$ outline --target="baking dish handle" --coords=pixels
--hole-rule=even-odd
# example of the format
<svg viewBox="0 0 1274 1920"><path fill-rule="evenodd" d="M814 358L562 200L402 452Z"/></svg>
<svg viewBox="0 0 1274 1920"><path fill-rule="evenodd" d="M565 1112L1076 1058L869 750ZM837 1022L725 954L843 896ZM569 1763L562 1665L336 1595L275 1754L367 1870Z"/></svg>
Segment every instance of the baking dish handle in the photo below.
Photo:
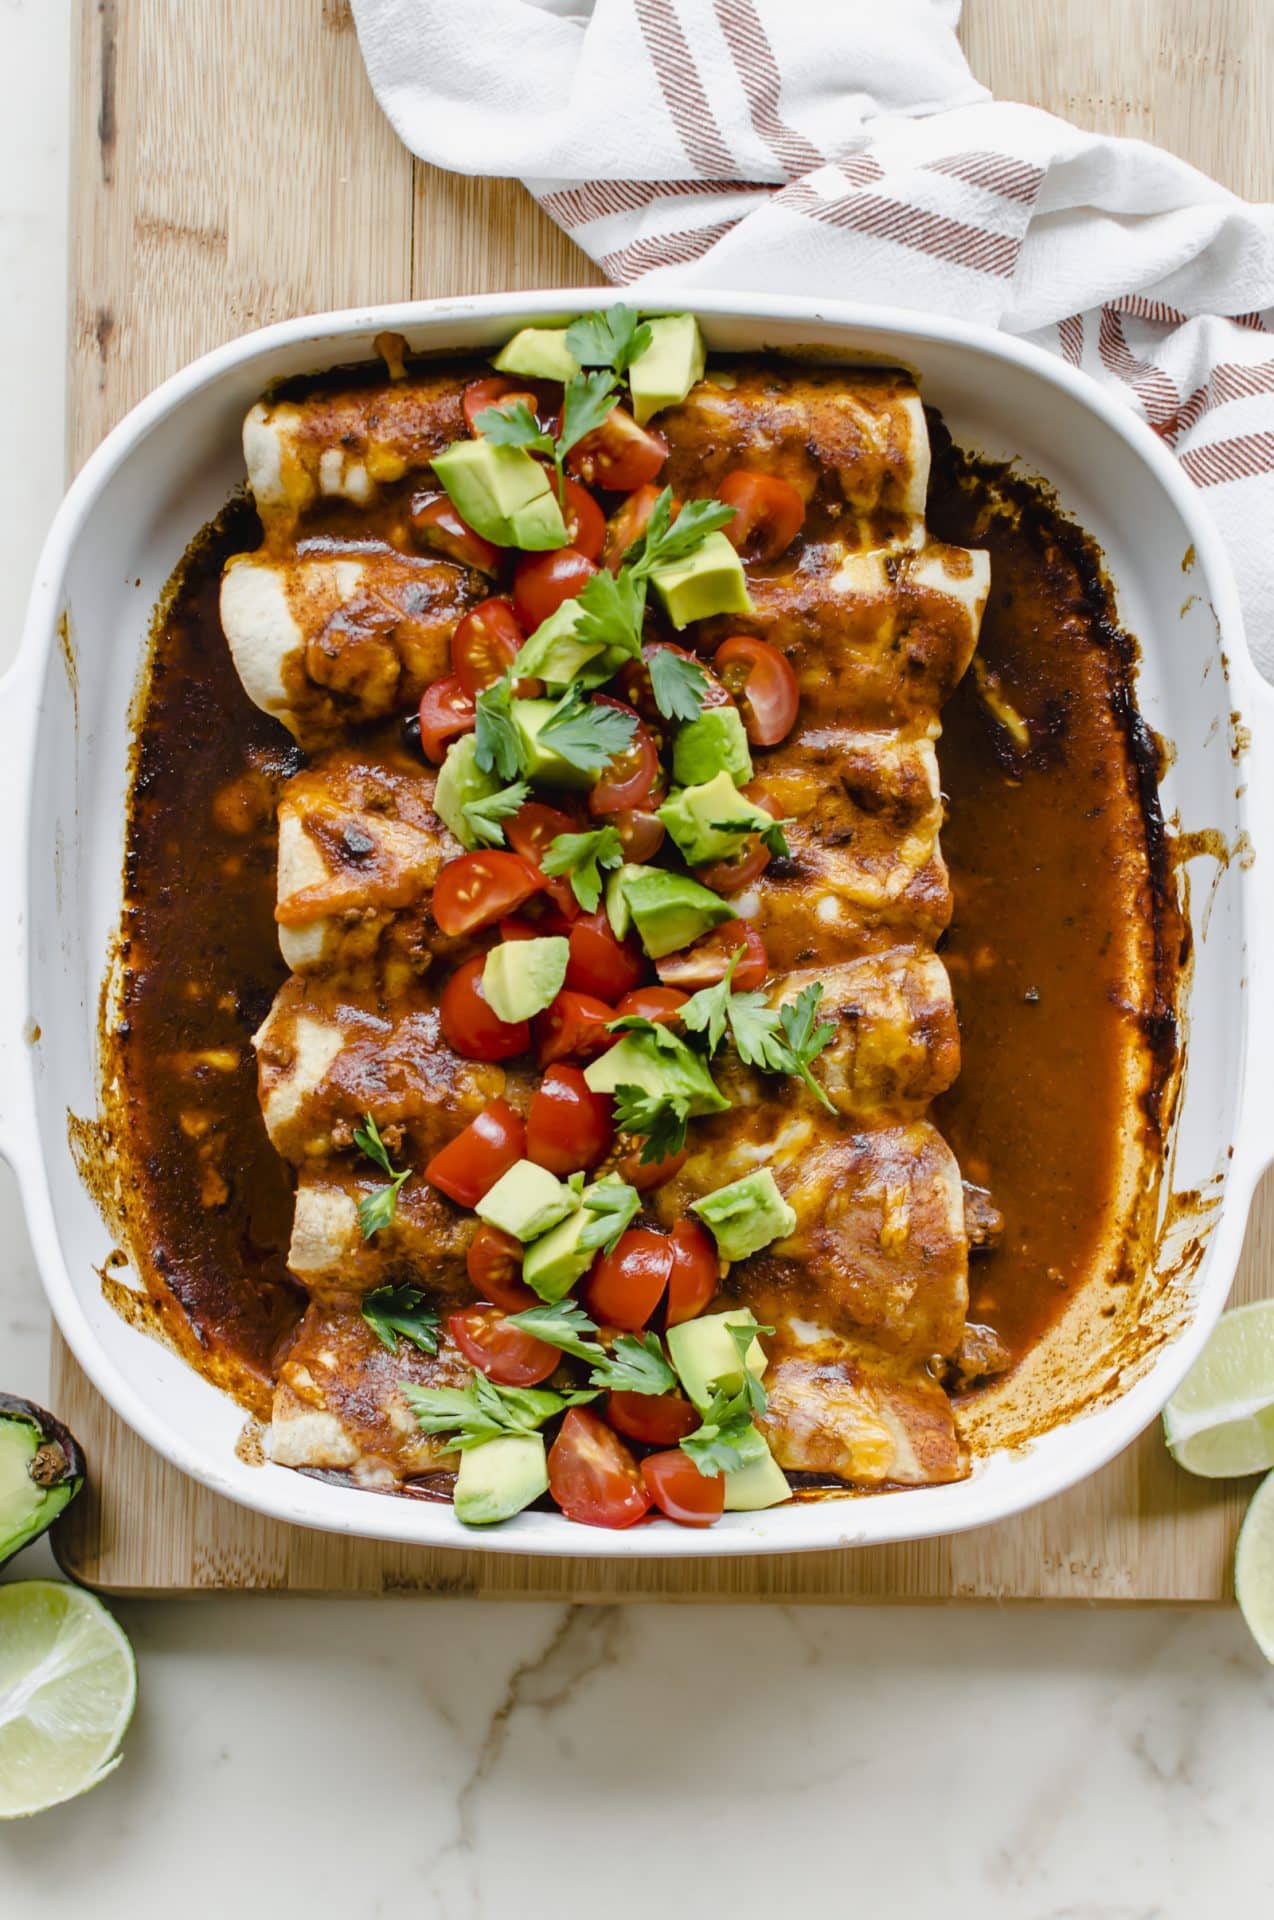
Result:
<svg viewBox="0 0 1274 1920"><path fill-rule="evenodd" d="M0 943L0 1132L0 1154L23 1182L33 1139L29 970L29 926L30 762L36 728L40 661L38 651L26 645L0 680L0 815L6 823L9 849L0 863L0 923L7 931Z"/></svg>
<svg viewBox="0 0 1274 1920"><path fill-rule="evenodd" d="M1243 717L1250 731L1250 747L1239 765L1248 782L1248 817L1253 824L1252 847L1239 856L1250 862L1245 956L1249 999L1248 1047L1236 1155L1253 1185L1274 1162L1274 689L1253 670L1251 689L1242 697Z"/></svg>

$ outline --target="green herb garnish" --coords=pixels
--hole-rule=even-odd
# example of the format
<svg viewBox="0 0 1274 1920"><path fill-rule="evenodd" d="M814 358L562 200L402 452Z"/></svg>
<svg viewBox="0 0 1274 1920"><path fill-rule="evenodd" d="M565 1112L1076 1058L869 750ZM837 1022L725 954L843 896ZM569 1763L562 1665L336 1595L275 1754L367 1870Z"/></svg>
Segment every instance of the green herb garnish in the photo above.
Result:
<svg viewBox="0 0 1274 1920"><path fill-rule="evenodd" d="M527 772L524 744L511 715L512 679L507 673L490 687L483 690L476 698L475 762L480 770L495 773L506 782L518 781Z"/></svg>
<svg viewBox="0 0 1274 1920"><path fill-rule="evenodd" d="M573 893L585 913L593 913L599 904L603 883L600 869L613 869L623 863L624 855L618 832L608 824L594 832L558 834L543 853L540 864L544 873L552 877L569 876Z"/></svg>
<svg viewBox="0 0 1274 1920"><path fill-rule="evenodd" d="M464 1388L422 1388L403 1381L399 1386L421 1429L429 1434L453 1434L453 1447L462 1451L502 1435L533 1433L548 1419L574 1405L589 1403L597 1397L595 1391L556 1392L549 1390L500 1387L477 1372Z"/></svg>
<svg viewBox="0 0 1274 1920"><path fill-rule="evenodd" d="M378 1231L390 1225L394 1217L399 1189L410 1176L411 1169L396 1170L393 1166L374 1117L367 1112L362 1126L353 1130L354 1145L387 1175L389 1184L373 1190L361 1199L358 1206L358 1218L364 1239L369 1239Z"/></svg>
<svg viewBox="0 0 1274 1920"><path fill-rule="evenodd" d="M617 376L614 372L603 370L576 375L565 384L559 430L555 435L542 428L524 400L508 406L488 406L474 420L478 433L493 444L521 448L529 452L546 454L555 464L559 501L565 506L565 455L582 439L602 424L616 403Z"/></svg>
<svg viewBox="0 0 1274 1920"><path fill-rule="evenodd" d="M639 1164L653 1164L679 1153L685 1144L690 1102L682 1096L654 1095L635 1085L620 1085L614 1091L614 1122L620 1132L643 1138Z"/></svg>
<svg viewBox="0 0 1274 1920"><path fill-rule="evenodd" d="M653 648L647 663L654 699L659 712L667 719L685 722L696 719L702 710L706 698L708 682L704 669L695 661L684 658L670 647Z"/></svg>
<svg viewBox="0 0 1274 1920"><path fill-rule="evenodd" d="M628 749L635 735L638 722L635 714L589 702L578 682L569 689L539 732L540 745L583 772L599 773Z"/></svg>
<svg viewBox="0 0 1274 1920"><path fill-rule="evenodd" d="M744 1464L747 1437L753 1427L754 1404L752 1395L745 1385L731 1393L718 1391L704 1416L702 1426L681 1440L680 1445L703 1476L710 1477L736 1470ZM764 1410L764 1391L760 1410Z"/></svg>
<svg viewBox="0 0 1274 1920"><path fill-rule="evenodd" d="M679 1019L689 1031L705 1033L710 1055L715 1052L728 1030L741 1060L766 1072L793 1074L802 1080L830 1112L834 1105L810 1072L811 1063L836 1035L833 1023L814 1021L824 991L821 981L805 986L795 1000L775 1009L761 991L731 992L731 977L738 957L736 953L721 983L699 991L679 1010Z"/></svg>
<svg viewBox="0 0 1274 1920"><path fill-rule="evenodd" d="M610 1391L623 1391L656 1396L673 1391L677 1384L675 1373L666 1358L658 1336L651 1331L638 1336L623 1334L617 1335L612 1354L605 1355L597 1362L589 1376L592 1385Z"/></svg>
<svg viewBox="0 0 1274 1920"><path fill-rule="evenodd" d="M776 821L761 829L754 820L740 819L710 822L715 831L737 834L741 837L756 835L774 858L790 858L791 851L783 829L796 820L794 815Z"/></svg>
<svg viewBox="0 0 1274 1920"><path fill-rule="evenodd" d="M567 328L565 339L566 347L582 367L610 367L621 377L649 345L652 337L650 323L639 320L635 311L622 302L611 308L592 312L578 319Z"/></svg>
<svg viewBox="0 0 1274 1920"><path fill-rule="evenodd" d="M520 781L485 797L462 803L462 812L475 839L483 846L498 847L505 845L503 821L517 813L529 797L530 789L527 783Z"/></svg>
<svg viewBox="0 0 1274 1920"><path fill-rule="evenodd" d="M575 1301L567 1299L555 1304L538 1305L508 1317L508 1323L563 1351L580 1358L592 1360L603 1351L595 1340L584 1337L597 1332L597 1325Z"/></svg>
<svg viewBox="0 0 1274 1920"><path fill-rule="evenodd" d="M417 1288L405 1284L376 1289L365 1297L361 1309L362 1317L384 1346L396 1354L400 1334L425 1354L435 1355L438 1350L439 1315L424 1305L424 1296Z"/></svg>

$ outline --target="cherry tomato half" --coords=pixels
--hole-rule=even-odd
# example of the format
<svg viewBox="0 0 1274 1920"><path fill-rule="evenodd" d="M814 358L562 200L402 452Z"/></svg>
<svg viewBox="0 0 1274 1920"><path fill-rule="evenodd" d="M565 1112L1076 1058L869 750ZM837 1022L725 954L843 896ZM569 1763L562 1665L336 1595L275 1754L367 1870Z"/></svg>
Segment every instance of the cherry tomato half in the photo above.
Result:
<svg viewBox="0 0 1274 1920"><path fill-rule="evenodd" d="M514 1387L534 1386L548 1378L560 1362L561 1355L558 1349L511 1325L499 1307L475 1305L449 1315L447 1325L453 1339L469 1363L499 1384Z"/></svg>
<svg viewBox="0 0 1274 1920"><path fill-rule="evenodd" d="M648 1512L652 1500L632 1454L596 1414L586 1408L574 1407L568 1411L548 1456L549 1491L565 1515L576 1523L619 1529L633 1525Z"/></svg>
<svg viewBox="0 0 1274 1920"><path fill-rule="evenodd" d="M503 1021L486 1002L482 986L482 976L486 955L478 954L463 963L447 980L439 1000L439 1018L444 1039L454 1052L466 1058L488 1061L504 1060L526 1051L530 1042L530 1027L527 1021L511 1023Z"/></svg>
<svg viewBox="0 0 1274 1920"><path fill-rule="evenodd" d="M504 824L507 841L516 853L538 871L544 851L559 834L578 832L581 824L565 812L537 801L528 801ZM561 913L572 920L578 917L580 910L568 878L545 876L542 882L546 893Z"/></svg>
<svg viewBox="0 0 1274 1920"><path fill-rule="evenodd" d="M479 437L480 431L477 425L477 416L486 409L497 406L504 410L523 400L534 417L537 413L538 396L532 391L520 385L516 379L501 375L496 375L472 383L465 388L462 402L465 420L471 436Z"/></svg>
<svg viewBox="0 0 1274 1920"><path fill-rule="evenodd" d="M432 1157L425 1169L425 1178L462 1207L473 1208L504 1173L524 1155L527 1134L521 1116L502 1099L496 1098L466 1127Z"/></svg>
<svg viewBox="0 0 1274 1920"><path fill-rule="evenodd" d="M695 1464L679 1446L672 1449L647 1456L641 1463L640 1472L650 1499L666 1517L681 1525L706 1528L720 1518L724 1510L725 1480L721 1472L712 1477L701 1474Z"/></svg>
<svg viewBox="0 0 1274 1920"><path fill-rule="evenodd" d="M532 633L565 602L576 597L588 580L597 570L592 560L569 546L550 551L529 555L519 559L515 568L513 586L513 605L517 616L528 634Z"/></svg>
<svg viewBox="0 0 1274 1920"><path fill-rule="evenodd" d="M577 481L568 477L565 483L565 517L569 548L595 563L602 553L607 527L603 511L590 493Z"/></svg>
<svg viewBox="0 0 1274 1920"><path fill-rule="evenodd" d="M726 896L740 892L759 876L769 864L772 855L759 838L753 837L742 843L740 851L735 855L699 866L694 869L694 877L711 890Z"/></svg>
<svg viewBox="0 0 1274 1920"><path fill-rule="evenodd" d="M457 675L453 674L436 681L426 690L420 701L419 716L421 746L426 756L435 764L442 764L448 745L453 738L473 730L476 724L476 712L474 700Z"/></svg>
<svg viewBox="0 0 1274 1920"><path fill-rule="evenodd" d="M642 1194L653 1191L673 1178L686 1161L688 1149L684 1147L675 1153L653 1162L646 1162L641 1159L642 1146L638 1143L622 1157L618 1169L620 1177Z"/></svg>
<svg viewBox="0 0 1274 1920"><path fill-rule="evenodd" d="M641 1228L631 1228L623 1232L613 1248L595 1264L585 1284L585 1302L596 1322L632 1332L644 1327L661 1299L672 1268L672 1246L669 1236Z"/></svg>
<svg viewBox="0 0 1274 1920"><path fill-rule="evenodd" d="M432 897L432 914L441 932L452 937L466 934L492 924L519 907L543 886L538 871L514 853L487 850L463 854L445 863L439 872Z"/></svg>
<svg viewBox="0 0 1274 1920"><path fill-rule="evenodd" d="M625 860L635 864L644 864L650 861L662 846L666 835L664 824L654 812L637 809L624 809L611 816L610 821L618 833Z"/></svg>
<svg viewBox="0 0 1274 1920"><path fill-rule="evenodd" d="M613 573L618 572L625 554L645 532L659 494L659 489L650 483L636 488L605 524L605 537L601 556L604 565ZM674 502L671 516L676 517L678 505Z"/></svg>
<svg viewBox="0 0 1274 1920"><path fill-rule="evenodd" d="M608 1023L617 1018L615 1009L595 996L564 989L543 1013L535 1018L537 1054L541 1067L568 1058L583 1059L592 1058L614 1044L617 1036L607 1031Z"/></svg>
<svg viewBox="0 0 1274 1920"><path fill-rule="evenodd" d="M674 1394L652 1395L629 1391L612 1391L608 1397L606 1415L609 1422L619 1433L644 1445L670 1447L701 1425L701 1416L689 1401Z"/></svg>
<svg viewBox="0 0 1274 1920"><path fill-rule="evenodd" d="M689 947L665 956L655 963L660 980L668 987L685 988L689 993L718 983L724 978L729 962L737 950L743 949L732 976L732 987L741 992L761 987L770 974L769 958L761 935L747 921L735 920L712 930Z"/></svg>
<svg viewBox="0 0 1274 1920"><path fill-rule="evenodd" d="M523 1253L522 1244L505 1232L485 1222L479 1224L467 1252L466 1265L470 1280L481 1301L493 1303L509 1315L537 1305L537 1296L521 1280Z"/></svg>
<svg viewBox="0 0 1274 1920"><path fill-rule="evenodd" d="M589 793L589 811L595 817L608 816L623 811L647 807L654 800L661 783L662 771L654 740L642 721L633 715L636 722L635 730L627 748L607 764ZM605 695L595 695L592 705L609 707L627 715L634 711L624 703Z"/></svg>
<svg viewBox="0 0 1274 1920"><path fill-rule="evenodd" d="M645 960L639 945L631 936L623 943L616 939L603 908L581 917L570 927L568 963L565 984L568 989L610 1002L639 985L645 974Z"/></svg>
<svg viewBox="0 0 1274 1920"><path fill-rule="evenodd" d="M722 682L737 700L749 740L760 748L776 745L786 737L795 722L799 706L799 688L794 671L785 656L770 644L751 635L734 635L727 638L716 651L713 664Z"/></svg>
<svg viewBox="0 0 1274 1920"><path fill-rule="evenodd" d="M805 517L805 505L801 495L790 483L776 476L751 470L737 470L724 477L717 489L717 498L735 509L734 517L722 529L737 550L748 558L764 561L774 559L788 547L800 531Z"/></svg>
<svg viewBox="0 0 1274 1920"><path fill-rule="evenodd" d="M627 1016L643 1018L655 1023L671 1023L688 998L686 994L671 986L643 986L623 995L615 1007L615 1018Z"/></svg>
<svg viewBox="0 0 1274 1920"><path fill-rule="evenodd" d="M591 1092L579 1067L555 1064L531 1099L526 1130L526 1157L559 1176L594 1168L606 1155L614 1141L611 1096Z"/></svg>
<svg viewBox="0 0 1274 1920"><path fill-rule="evenodd" d="M666 1325L673 1326L696 1317L712 1301L720 1282L720 1262L712 1236L696 1221L682 1218L671 1230L672 1258L666 1312Z"/></svg>
<svg viewBox="0 0 1274 1920"><path fill-rule="evenodd" d="M524 636L510 600L502 596L483 600L460 620L452 637L451 656L454 675L472 698L496 682L511 664L521 647Z"/></svg>
<svg viewBox="0 0 1274 1920"><path fill-rule="evenodd" d="M574 475L588 484L612 491L628 492L655 480L667 457L667 445L661 436L641 427L625 409L615 406L599 427L576 443L567 455L567 465Z"/></svg>
<svg viewBox="0 0 1274 1920"><path fill-rule="evenodd" d="M411 507L411 524L417 544L459 563L490 575L498 573L501 563L501 550L470 527L463 521L446 494L417 496Z"/></svg>

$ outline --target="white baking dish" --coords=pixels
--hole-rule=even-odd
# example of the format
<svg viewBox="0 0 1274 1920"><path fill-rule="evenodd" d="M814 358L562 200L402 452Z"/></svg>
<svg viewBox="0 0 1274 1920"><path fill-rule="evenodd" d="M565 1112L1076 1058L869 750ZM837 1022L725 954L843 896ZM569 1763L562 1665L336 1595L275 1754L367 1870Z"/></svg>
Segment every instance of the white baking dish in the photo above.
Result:
<svg viewBox="0 0 1274 1920"><path fill-rule="evenodd" d="M1163 794L1165 813L1256 855L1209 866L1194 894L1196 955L1189 1005L1189 1061L1173 1144L1172 1184L1213 1201L1191 1223L1206 1251L1178 1288L1176 1330L1115 1399L1016 1448L993 1451L962 1484L728 1516L708 1537L659 1523L612 1535L532 1512L487 1533L460 1528L449 1507L376 1496L235 1457L242 1410L107 1306L98 1278L111 1234L78 1176L68 1143L68 1117L97 1111L95 1029L100 985L119 911L129 720L153 605L191 537L241 479L240 421L264 385L282 376L372 357L374 335L395 328L419 351L489 349L518 327L615 299L595 290L449 300L298 319L255 333L207 355L165 383L119 425L83 469L57 516L41 557L19 658L0 688L0 770L11 837L0 885L12 937L4 954L0 1062L0 1151L18 1173L43 1282L59 1324L80 1363L115 1410L164 1457L220 1493L286 1522L396 1541L575 1555L664 1556L766 1552L906 1540L982 1525L1042 1500L1099 1468L1157 1414L1200 1349L1229 1293L1255 1181L1274 1154L1274 695L1249 664L1231 571L1199 498L1158 440L1081 374L1017 341L952 321L810 300L660 293L662 307L694 307L712 348L807 347L913 367L960 443L1043 475L1105 551L1124 623L1143 641L1139 702L1148 721L1177 748ZM1252 743L1236 764L1231 752L1243 727Z"/></svg>

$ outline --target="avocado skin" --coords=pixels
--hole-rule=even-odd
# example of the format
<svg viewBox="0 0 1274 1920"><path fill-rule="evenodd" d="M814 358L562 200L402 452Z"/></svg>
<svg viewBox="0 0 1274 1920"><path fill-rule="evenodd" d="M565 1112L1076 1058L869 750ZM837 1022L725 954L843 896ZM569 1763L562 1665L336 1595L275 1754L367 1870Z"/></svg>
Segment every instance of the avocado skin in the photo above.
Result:
<svg viewBox="0 0 1274 1920"><path fill-rule="evenodd" d="M470 1526L495 1524L518 1513L549 1489L544 1438L538 1434L500 1436L463 1451L453 1497L456 1518Z"/></svg>
<svg viewBox="0 0 1274 1920"><path fill-rule="evenodd" d="M42 1407L20 1397L0 1393L0 1443L18 1453L18 1504L0 1507L0 1568L28 1543L39 1537L80 1492L88 1470L80 1445L66 1427Z"/></svg>
<svg viewBox="0 0 1274 1920"><path fill-rule="evenodd" d="M673 772L675 780L684 788L710 783L721 770L727 771L736 785L741 786L752 778L753 768L746 732L737 708L731 705L707 708L694 720L684 724L678 729L673 745Z"/></svg>

